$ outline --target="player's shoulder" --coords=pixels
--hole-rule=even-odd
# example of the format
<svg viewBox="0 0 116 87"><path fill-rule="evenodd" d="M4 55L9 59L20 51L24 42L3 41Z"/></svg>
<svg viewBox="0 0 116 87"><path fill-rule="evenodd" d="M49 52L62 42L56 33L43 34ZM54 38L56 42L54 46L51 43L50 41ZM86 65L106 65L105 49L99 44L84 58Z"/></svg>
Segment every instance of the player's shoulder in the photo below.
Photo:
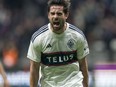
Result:
<svg viewBox="0 0 116 87"><path fill-rule="evenodd" d="M70 30L76 32L74 33L79 34L83 36L84 38L85 36L82 30L77 27L76 26L69 23L69 28Z"/></svg>
<svg viewBox="0 0 116 87"><path fill-rule="evenodd" d="M43 34L50 29L48 29L48 24L47 24L43 26L42 26L35 32L34 33L31 38L32 42L34 41L37 36L38 38L38 36Z"/></svg>

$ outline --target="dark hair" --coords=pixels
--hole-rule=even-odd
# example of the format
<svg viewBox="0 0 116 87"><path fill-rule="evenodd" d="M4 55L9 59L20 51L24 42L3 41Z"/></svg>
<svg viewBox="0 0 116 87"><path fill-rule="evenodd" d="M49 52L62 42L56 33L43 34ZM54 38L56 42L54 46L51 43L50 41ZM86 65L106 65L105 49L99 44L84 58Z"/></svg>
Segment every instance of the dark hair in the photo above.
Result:
<svg viewBox="0 0 116 87"><path fill-rule="evenodd" d="M70 0L49 0L48 3L48 13L50 11L50 7L54 5L63 6L64 8L63 12L66 14L69 12L71 2L70 4Z"/></svg>

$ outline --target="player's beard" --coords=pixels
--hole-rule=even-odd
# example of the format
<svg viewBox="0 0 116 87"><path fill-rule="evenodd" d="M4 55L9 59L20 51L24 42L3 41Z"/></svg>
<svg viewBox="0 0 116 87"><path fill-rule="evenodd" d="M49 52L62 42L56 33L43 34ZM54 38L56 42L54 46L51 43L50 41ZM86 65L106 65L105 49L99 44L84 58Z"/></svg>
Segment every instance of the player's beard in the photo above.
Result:
<svg viewBox="0 0 116 87"><path fill-rule="evenodd" d="M51 25L53 32L57 32L55 33L59 32L62 32L64 29L63 30L65 22L64 20L60 20L58 21L51 21Z"/></svg>

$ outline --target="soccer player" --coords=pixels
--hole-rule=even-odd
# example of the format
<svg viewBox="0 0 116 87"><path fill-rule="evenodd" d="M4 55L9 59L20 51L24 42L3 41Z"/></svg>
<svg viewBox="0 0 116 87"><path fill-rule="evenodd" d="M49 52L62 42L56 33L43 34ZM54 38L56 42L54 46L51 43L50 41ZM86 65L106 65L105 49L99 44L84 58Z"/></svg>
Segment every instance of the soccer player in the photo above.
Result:
<svg viewBox="0 0 116 87"><path fill-rule="evenodd" d="M0 61L0 73L3 78L4 82L4 86L2 87L10 87L9 84L9 82L6 76L6 74L2 64L1 63Z"/></svg>
<svg viewBox="0 0 116 87"><path fill-rule="evenodd" d="M73 25L67 22L66 21L69 15L70 4L69 0L48 0L48 18L50 23L47 24L43 26L35 32L32 36L28 51L27 56L30 60L30 87L37 87L38 83L39 80L41 85L41 87L88 87L88 69L86 56L89 54L89 50L87 42L83 32ZM41 71L41 76L40 78L39 72ZM40 69L41 66L41 70Z"/></svg>

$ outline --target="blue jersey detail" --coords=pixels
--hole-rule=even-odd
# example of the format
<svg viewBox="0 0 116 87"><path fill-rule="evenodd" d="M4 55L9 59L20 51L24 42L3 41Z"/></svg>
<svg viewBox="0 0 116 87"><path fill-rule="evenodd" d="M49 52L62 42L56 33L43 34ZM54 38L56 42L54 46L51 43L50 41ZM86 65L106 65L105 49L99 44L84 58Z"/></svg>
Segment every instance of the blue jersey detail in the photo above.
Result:
<svg viewBox="0 0 116 87"><path fill-rule="evenodd" d="M69 24L69 29L71 29L78 32L79 33L85 38L85 36L83 32L79 29L73 25L71 24Z"/></svg>
<svg viewBox="0 0 116 87"><path fill-rule="evenodd" d="M33 42L37 36L38 36L48 30L48 25L44 25L44 26L38 29L32 36L31 41Z"/></svg>

